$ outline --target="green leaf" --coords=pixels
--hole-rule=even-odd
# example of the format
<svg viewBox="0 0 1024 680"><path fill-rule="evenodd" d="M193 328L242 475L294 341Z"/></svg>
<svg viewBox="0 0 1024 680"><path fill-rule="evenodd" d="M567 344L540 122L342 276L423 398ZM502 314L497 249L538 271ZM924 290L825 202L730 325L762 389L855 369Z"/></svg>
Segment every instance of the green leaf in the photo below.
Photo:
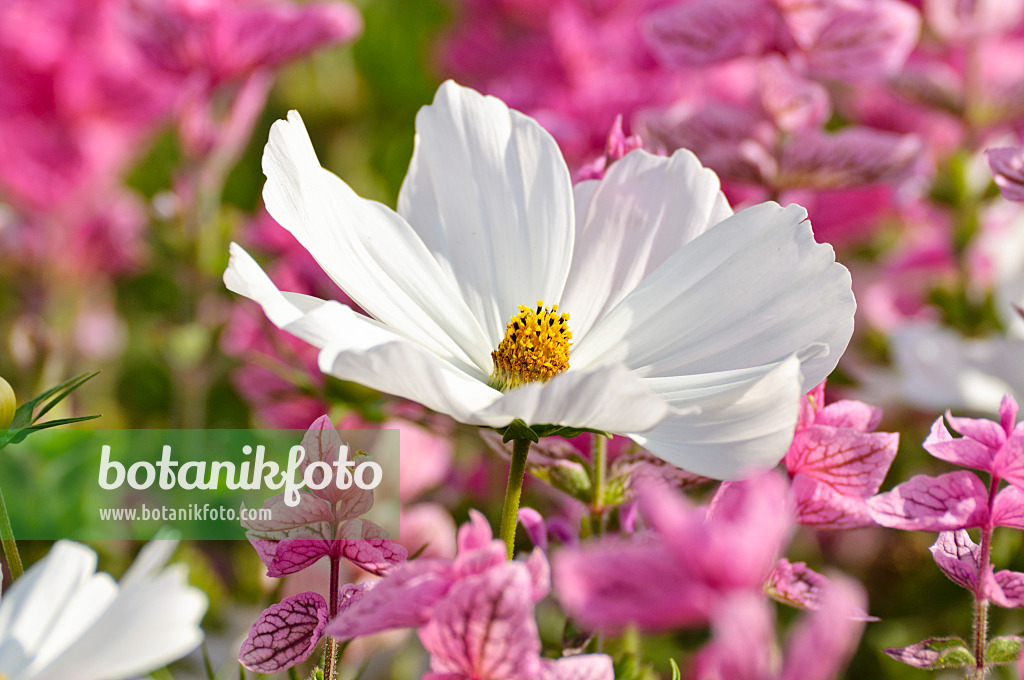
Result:
<svg viewBox="0 0 1024 680"><path fill-rule="evenodd" d="M645 680L651 675L651 666L642 662L633 654L627 653L614 664L614 677L618 680Z"/></svg>
<svg viewBox="0 0 1024 680"><path fill-rule="evenodd" d="M32 425L28 427L22 428L14 432L9 432L6 439L0 439L0 445L8 443L18 443L24 440L28 435L41 430L64 425L96 419L100 417L99 415L91 415L89 416L83 416L53 420L45 423Z"/></svg>
<svg viewBox="0 0 1024 680"><path fill-rule="evenodd" d="M885 653L891 657L906 664L919 668L934 670L972 666L976 665L976 661L973 655L967 647L965 641L957 637L927 639L909 646L901 648L886 649Z"/></svg>
<svg viewBox="0 0 1024 680"><path fill-rule="evenodd" d="M985 654L985 663L995 665L1010 663L1016 661L1020 657L1024 643L1024 639L1017 636L1000 636L992 639L987 646Z"/></svg>
<svg viewBox="0 0 1024 680"><path fill-rule="evenodd" d="M681 673L679 668L675 660L670 658L670 663L672 671L672 680L681 680Z"/></svg>
<svg viewBox="0 0 1024 680"><path fill-rule="evenodd" d="M11 430L21 429L35 422L44 415L72 392L86 382L96 376L99 372L93 372L79 375L64 382L46 391L32 399L20 405L9 428ZM35 410L38 405L56 394L57 395L45 405L39 413L35 415Z"/></svg>

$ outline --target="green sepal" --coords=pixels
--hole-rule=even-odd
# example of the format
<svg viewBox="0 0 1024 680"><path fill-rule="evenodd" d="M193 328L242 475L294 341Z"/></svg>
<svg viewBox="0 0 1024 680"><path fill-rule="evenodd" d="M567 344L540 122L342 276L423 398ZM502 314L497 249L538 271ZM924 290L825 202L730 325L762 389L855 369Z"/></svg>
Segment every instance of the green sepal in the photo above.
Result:
<svg viewBox="0 0 1024 680"><path fill-rule="evenodd" d="M997 665L1009 663L1016 661L1020 658L1024 641L1021 637L1015 636L1000 636L991 639L986 648L985 655L985 659L986 665Z"/></svg>
<svg viewBox="0 0 1024 680"><path fill-rule="evenodd" d="M502 435L502 439L503 443L507 443L512 440L528 440L534 443L539 442L539 436L533 429L528 426L520 419L516 419L506 427L502 428L495 428L495 431Z"/></svg>

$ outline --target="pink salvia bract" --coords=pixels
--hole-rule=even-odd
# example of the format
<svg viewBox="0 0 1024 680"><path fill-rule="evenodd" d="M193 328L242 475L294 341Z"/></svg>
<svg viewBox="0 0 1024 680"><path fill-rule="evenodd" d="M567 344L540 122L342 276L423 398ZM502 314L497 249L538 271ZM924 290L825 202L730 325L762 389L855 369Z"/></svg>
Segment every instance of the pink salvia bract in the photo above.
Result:
<svg viewBox="0 0 1024 680"><path fill-rule="evenodd" d="M361 518L373 505L373 492L361 489L354 485L347 489L339 489L333 484L319 490L302 489L299 493L299 504L293 507L288 505L284 493L273 496L263 506L271 510L272 520L243 520L248 538L267 567L268 576L280 577L303 570L323 557L343 558L374 574L381 574L394 564L405 560L408 551L399 544L390 540L386 531L372 522ZM312 424L302 441L307 454L300 467L303 472L313 462L332 463L340 454L342 443L328 416L323 416Z"/></svg>
<svg viewBox="0 0 1024 680"><path fill-rule="evenodd" d="M308 658L321 638L329 617L326 600L319 593L305 592L285 599L265 610L252 626L239 654L239 660L246 668L261 673L275 673L286 669Z"/></svg>
<svg viewBox="0 0 1024 680"><path fill-rule="evenodd" d="M881 419L881 410L862 402L843 400L824 405L824 382L802 398L800 415L792 444L782 462L793 480L790 492L798 522L824 529L854 528L873 524L866 502L869 497L876 494L896 454L899 440L898 434L872 432Z"/></svg>
<svg viewBox="0 0 1024 680"><path fill-rule="evenodd" d="M985 153L988 164L996 183L1005 199L1012 201L1024 201L1024 147L1001 147L988 149Z"/></svg>
<svg viewBox="0 0 1024 680"><path fill-rule="evenodd" d="M546 559L540 550L534 550L527 560L508 562L503 541L494 538L489 526L480 513L472 510L469 522L461 527L458 534L458 551L455 559L421 558L391 568L359 602L329 624L327 632L341 640L397 628L420 627L430 620L434 608L455 584L466 578L495 569L523 570L530 580L530 596L536 601L544 597L550 589L550 576Z"/></svg>
<svg viewBox="0 0 1024 680"><path fill-rule="evenodd" d="M936 563L946 576L956 584L974 593L980 593L981 575L981 559L980 546L973 541L966 530L960 529L953 531L945 531L940 533L936 541L930 548L933 557Z"/></svg>
<svg viewBox="0 0 1024 680"><path fill-rule="evenodd" d="M712 639L701 651L696 660L694 677L699 680L831 680L839 673L852 654L865 624L853 613L864 610L865 598L863 588L848 578L836 578L823 593L820 608L801 616L790 630L780 656L775 639L775 617L770 603L750 592L732 594L718 607L711 622Z"/></svg>
<svg viewBox="0 0 1024 680"><path fill-rule="evenodd" d="M990 520L988 505L988 488L976 475L967 471L957 471L934 477L918 475L888 491L868 499L867 503L872 518L880 525L904 530L941 532L959 529L986 526Z"/></svg>
<svg viewBox="0 0 1024 680"><path fill-rule="evenodd" d="M792 520L786 509L786 484L780 476L770 473L747 481L725 485L710 507L692 507L674 492L660 485L649 484L640 494L640 512L650 532L630 538L608 538L559 551L555 556L553 569L557 595L567 611L584 626L617 631L632 622L649 631L705 623L716 605L728 592L759 591L789 538Z"/></svg>

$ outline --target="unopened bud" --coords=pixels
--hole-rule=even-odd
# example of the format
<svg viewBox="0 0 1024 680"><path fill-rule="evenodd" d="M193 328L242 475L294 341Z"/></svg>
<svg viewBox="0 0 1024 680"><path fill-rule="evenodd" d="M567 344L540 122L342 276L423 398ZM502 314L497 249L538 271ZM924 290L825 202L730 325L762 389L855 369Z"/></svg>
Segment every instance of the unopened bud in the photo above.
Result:
<svg viewBox="0 0 1024 680"><path fill-rule="evenodd" d="M13 420L15 413L17 404L15 395L13 390L9 383L2 377L0 377L0 429L6 430Z"/></svg>

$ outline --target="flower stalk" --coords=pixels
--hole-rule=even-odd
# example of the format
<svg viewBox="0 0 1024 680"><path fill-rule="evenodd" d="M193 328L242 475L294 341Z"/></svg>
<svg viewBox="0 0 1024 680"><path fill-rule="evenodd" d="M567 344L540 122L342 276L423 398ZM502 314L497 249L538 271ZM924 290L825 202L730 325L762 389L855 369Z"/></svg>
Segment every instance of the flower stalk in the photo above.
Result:
<svg viewBox="0 0 1024 680"><path fill-rule="evenodd" d="M970 680L983 680L988 677L988 669L986 663L986 659L988 624L988 609L989 601L984 592L985 575L989 570L991 562L991 539L994 528L990 522L985 524L982 528L980 551L981 560L979 586L975 596L973 622L973 643L975 662L975 667L969 676ZM1000 478L996 475L992 475L990 482L988 495L989 517L991 517L994 509L994 505L1000 482Z"/></svg>
<svg viewBox="0 0 1024 680"><path fill-rule="evenodd" d="M0 492L0 542L6 563L13 579L20 577L23 572L23 567L18 549L15 540L1 489Z"/></svg>
<svg viewBox="0 0 1024 680"><path fill-rule="evenodd" d="M517 518L521 494L525 476L528 454L531 443L530 439L516 438L513 442L513 450L508 480L504 500L500 530L500 537L506 543L508 559L512 559L514 555L514 547L517 524Z"/></svg>
<svg viewBox="0 0 1024 680"><path fill-rule="evenodd" d="M337 617L339 604L340 557L332 555L330 559L330 577L328 606L331 620ZM338 641L332 636L327 636L324 667L324 680L335 680L337 672Z"/></svg>

